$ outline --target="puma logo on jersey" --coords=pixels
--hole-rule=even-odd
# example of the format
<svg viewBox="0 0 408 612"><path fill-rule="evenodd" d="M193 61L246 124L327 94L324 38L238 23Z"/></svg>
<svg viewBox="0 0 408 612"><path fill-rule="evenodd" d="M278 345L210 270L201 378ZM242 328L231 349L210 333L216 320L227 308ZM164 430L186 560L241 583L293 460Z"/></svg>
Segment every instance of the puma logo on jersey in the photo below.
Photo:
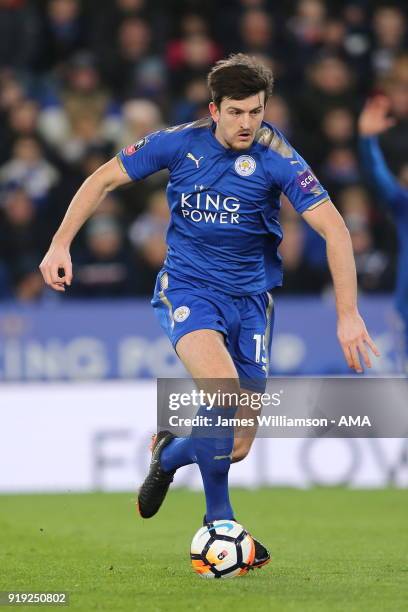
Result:
<svg viewBox="0 0 408 612"><path fill-rule="evenodd" d="M185 156L195 162L197 170L199 168L199 164L201 160L202 158L203 160L204 156L199 157L198 159L194 157L194 155L190 152Z"/></svg>

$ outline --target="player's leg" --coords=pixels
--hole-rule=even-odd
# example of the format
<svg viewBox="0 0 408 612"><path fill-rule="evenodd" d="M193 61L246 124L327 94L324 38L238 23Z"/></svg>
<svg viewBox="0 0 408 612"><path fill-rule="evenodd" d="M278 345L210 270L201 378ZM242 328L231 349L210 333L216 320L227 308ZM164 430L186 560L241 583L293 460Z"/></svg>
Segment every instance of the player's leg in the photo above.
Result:
<svg viewBox="0 0 408 612"><path fill-rule="evenodd" d="M205 372L207 391L211 391L208 387L209 380L218 378L229 379L236 381L238 377L236 369L230 356L226 350L223 335L219 332L208 330L195 330L182 337L177 344L177 351L186 368L196 380L202 379ZM174 438L168 446L161 452L161 464L163 469L168 472L196 462L196 458L192 436L182 438ZM233 392L238 392L235 384ZM218 388L219 382L214 385ZM214 388L213 392L218 390Z"/></svg>
<svg viewBox="0 0 408 612"><path fill-rule="evenodd" d="M258 427L256 419L253 426L236 426L234 430L234 445L232 457L232 464L243 460L248 454L255 439ZM251 407L253 403L252 397L259 396L260 393L245 389L241 389L241 397L245 395L245 399L249 398L249 402L242 402L237 410L236 417L240 422L250 419L254 417L254 413Z"/></svg>
<svg viewBox="0 0 408 612"><path fill-rule="evenodd" d="M190 464L196 461L193 441L191 437L184 438L174 438L170 444L161 452L161 463L164 470L169 472ZM256 422L253 426L244 428L237 426L234 430L234 443L232 455L232 463L238 462L242 460L248 455L256 435L257 429ZM208 365L203 356L206 353L200 350L194 358L189 357L195 352L195 348L199 346L195 341L197 331L187 335L184 342L187 355L186 360L191 361L190 368L191 366L198 375L205 371ZM250 406L244 405L240 405L235 415L239 420L248 419L253 417L253 412ZM229 375L228 378L237 378L237 372L231 357L228 352L228 359L227 370L224 372ZM225 367L224 363L219 363L213 360L212 364L215 372L220 372ZM241 395L245 394L251 398L254 392L250 390L240 389ZM206 337L206 333L201 336L201 332L210 332L213 330L201 330L200 334L202 341ZM219 334L219 342L225 343L222 334ZM190 347L191 339L194 345ZM190 354L188 349L192 350ZM185 362L186 367L189 367Z"/></svg>
<svg viewBox="0 0 408 612"><path fill-rule="evenodd" d="M272 295L268 292L255 296L242 297L236 304L240 314L241 323L238 335L229 337L229 351L239 374L241 383L241 396L245 396L246 401L241 401L237 414L237 419L250 419L254 417L254 406L259 414L259 394L264 391L268 374L274 322L274 308ZM254 426L235 427L235 438L232 462L239 462L247 456L251 448L257 432L257 421Z"/></svg>
<svg viewBox="0 0 408 612"><path fill-rule="evenodd" d="M166 445L161 454L161 463L162 467L167 473L178 469L184 466L190 465L196 462L196 457L192 437L174 437L168 445ZM236 426L234 429L234 442L232 454L232 463L242 461L249 453L257 433L257 421L252 427L244 427ZM240 405L235 415L236 419L243 420L253 418L253 410L249 407ZM241 394L252 396L252 391L241 389ZM155 435L154 441L157 440Z"/></svg>
<svg viewBox="0 0 408 612"><path fill-rule="evenodd" d="M238 374L231 356L226 348L223 334L211 330L201 330L191 333L181 338L177 345L177 351L185 366L204 391L212 393L220 390L235 397L239 397L240 389ZM206 499L206 514L204 518L204 524L219 518L230 518L236 520L229 501L228 484L228 474L231 461L232 451L235 452L234 427L225 428L223 437L201 437L199 432L194 432L191 438L195 447L197 461L202 475ZM262 567L270 561L270 554L264 545L254 538L255 550L255 557L251 568L256 569ZM229 403L217 409L218 414L232 416L236 411ZM254 430L252 439L256 435Z"/></svg>
<svg viewBox="0 0 408 612"><path fill-rule="evenodd" d="M165 273L159 273L154 298L152 302L161 324L193 377L197 378L205 378L208 386L208 379L221 377L233 381L234 391L237 378L237 372L229 351L225 346L224 337L231 338L228 349L240 342L240 314L230 299L225 300L222 294L214 297L211 293L194 286L180 286ZM148 518L156 513L164 499L175 472L179 467L195 462L196 458L193 438L175 438L170 432L160 432L154 441L150 471L140 490L139 497L139 511L143 517ZM249 451L255 432L251 436L237 437L234 446L234 460L241 460ZM265 315L265 298L257 300L255 305L258 309L257 317ZM249 355L243 355L251 367L253 337L250 333L250 348L243 347ZM253 369L248 372L238 360L244 376L253 376ZM248 319L246 309L252 314L254 304L251 302L243 313ZM242 357L242 347L238 346L238 354ZM177 316L178 311L182 311L183 317Z"/></svg>
<svg viewBox="0 0 408 612"><path fill-rule="evenodd" d="M205 288L195 286L191 284L179 283L170 277L168 273L159 273L152 303L161 325L175 348L182 339L181 347L189 345L187 338L190 334L196 349L191 350L196 368L189 361L189 366L197 374L206 363L214 364L215 370L204 370L204 376L209 377L219 372L218 376L229 376L238 378L233 363L225 349L222 339L227 330L223 311L228 310L229 304L226 297L216 295ZM142 517L148 518L156 514L166 495L176 470L181 466L196 462L194 443L193 438L176 438L171 432L158 432L153 442L152 457L149 472L139 491L138 502L139 511ZM222 347L224 358L228 360L228 366L221 369L216 355L211 352L211 356L203 361L202 352L195 340L198 329L205 332L202 339L204 354L208 355L207 343L206 339L209 335L209 343L214 344L216 354Z"/></svg>
<svg viewBox="0 0 408 612"><path fill-rule="evenodd" d="M197 380L205 378L207 391L211 391L208 387L209 380L219 378L237 380L238 375L232 360L225 348L223 335L219 332L209 329L193 331L183 336L177 343L177 353L192 377ZM189 437L184 438L176 438L162 451L161 460L163 469L167 471L175 470L183 466L196 462L193 439ZM238 392L235 384L234 391Z"/></svg>
<svg viewBox="0 0 408 612"><path fill-rule="evenodd" d="M234 441L234 429L232 425L226 424L222 426L218 425L220 418L228 420L235 415L237 404L231 405L230 397L238 400L240 392L238 375L232 360L225 346L223 335L216 331L207 329L194 331L184 336L179 340L176 349L180 358L200 389L209 394L221 392L221 397L229 398L210 410L205 405L200 408L198 415L210 417L210 424L203 427L193 427L191 438L197 462L202 476L206 500L206 520L211 521L219 519L232 519L234 515L229 499L228 484L228 477Z"/></svg>
<svg viewBox="0 0 408 612"><path fill-rule="evenodd" d="M186 438L171 439L164 449L160 454L160 449L154 454L152 463L156 461L156 468L152 468L141 488L141 493L147 482L156 481L156 485L150 491L149 505L152 497L156 499L156 509L149 516L155 514L163 501L178 465L183 465L200 457L202 465L199 464L203 478L207 501L207 511L212 517L233 518L232 508L230 509L228 490L228 472L231 461L228 457L231 453L233 438L232 427L221 443L227 447L222 460L218 459L218 464L214 465L214 451L201 442L200 436L193 436ZM238 375L233 362L225 346L223 334L211 329L194 330L181 337L177 343L177 352L191 374L199 381L205 379L207 386L207 391L217 391L220 385L220 376L223 382L229 381L229 392L239 393ZM260 542L254 539L255 545L255 558L253 568L264 566L270 559L269 552ZM165 473L162 468L161 463L164 457L174 471ZM194 453L194 459L191 456L191 447ZM220 410L230 409L229 405ZM158 504L156 496L161 497ZM159 483L164 478L164 484ZM139 494L139 510L140 506L140 492ZM208 520L206 515L204 521Z"/></svg>
<svg viewBox="0 0 408 612"><path fill-rule="evenodd" d="M234 390L236 391L238 387L238 374L233 361L226 348L223 334L212 329L200 329L189 333L181 337L176 346L176 351L184 365L191 375L195 380L220 378L233 380ZM217 388L216 382L213 388Z"/></svg>

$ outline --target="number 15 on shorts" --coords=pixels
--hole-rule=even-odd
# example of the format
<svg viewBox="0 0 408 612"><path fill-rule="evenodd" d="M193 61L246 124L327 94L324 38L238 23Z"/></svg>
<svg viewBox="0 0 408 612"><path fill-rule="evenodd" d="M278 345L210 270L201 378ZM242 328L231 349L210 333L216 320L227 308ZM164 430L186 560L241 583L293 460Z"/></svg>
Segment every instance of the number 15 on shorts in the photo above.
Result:
<svg viewBox="0 0 408 612"><path fill-rule="evenodd" d="M261 363L266 364L267 360L265 342L265 334L253 334L253 338L255 342L255 363Z"/></svg>

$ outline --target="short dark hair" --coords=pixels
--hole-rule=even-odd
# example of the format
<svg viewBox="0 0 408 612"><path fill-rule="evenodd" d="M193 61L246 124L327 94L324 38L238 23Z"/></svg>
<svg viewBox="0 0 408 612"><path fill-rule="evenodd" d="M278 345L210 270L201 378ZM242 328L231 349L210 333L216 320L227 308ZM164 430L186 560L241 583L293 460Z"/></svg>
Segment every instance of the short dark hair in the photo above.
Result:
<svg viewBox="0 0 408 612"><path fill-rule="evenodd" d="M207 82L213 101L219 109L222 99L227 98L241 100L256 94L261 91L265 91L265 102L272 93L273 83L273 76L272 71L255 58L242 53L231 54L227 59L219 60L211 70L208 75Z"/></svg>

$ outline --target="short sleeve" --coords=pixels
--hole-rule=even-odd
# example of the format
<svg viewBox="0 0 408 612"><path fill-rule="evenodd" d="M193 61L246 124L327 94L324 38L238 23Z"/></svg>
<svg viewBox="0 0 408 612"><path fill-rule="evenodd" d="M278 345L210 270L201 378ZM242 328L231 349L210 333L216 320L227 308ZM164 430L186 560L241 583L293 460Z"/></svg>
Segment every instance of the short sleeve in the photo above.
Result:
<svg viewBox="0 0 408 612"><path fill-rule="evenodd" d="M309 209L316 207L325 201L330 199L329 194L320 183L305 160L290 146L280 133L279 138L284 142L284 146L282 146L275 151L278 158L273 160L272 180L288 198L298 213L302 213ZM284 154L279 154L280 149Z"/></svg>
<svg viewBox="0 0 408 612"><path fill-rule="evenodd" d="M179 140L175 134L164 130L153 133L126 147L117 154L117 158L121 167L129 176L132 180L140 180L154 173L166 168L170 168L180 146Z"/></svg>

